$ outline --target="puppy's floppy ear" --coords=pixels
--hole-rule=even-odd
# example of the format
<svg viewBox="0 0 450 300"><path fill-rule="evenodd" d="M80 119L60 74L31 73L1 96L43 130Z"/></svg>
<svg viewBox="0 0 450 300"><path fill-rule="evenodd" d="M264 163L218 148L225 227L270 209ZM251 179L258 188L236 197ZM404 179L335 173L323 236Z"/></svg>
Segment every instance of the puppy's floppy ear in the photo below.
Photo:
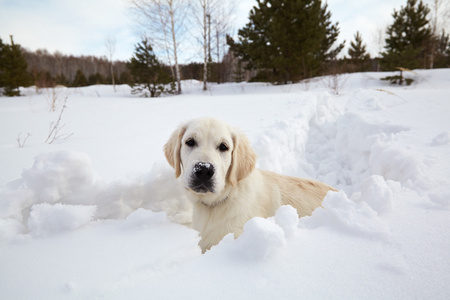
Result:
<svg viewBox="0 0 450 300"><path fill-rule="evenodd" d="M181 174L181 156L180 152L181 148L181 140L186 130L186 126L182 126L173 132L164 147L165 156L168 162L175 170L175 175L177 179Z"/></svg>
<svg viewBox="0 0 450 300"><path fill-rule="evenodd" d="M229 181L232 186L234 186L241 180L248 176L252 172L255 167L256 161L257 156L252 148L248 139L244 134L240 133L234 133L233 138L234 146L232 154L232 162L229 173Z"/></svg>

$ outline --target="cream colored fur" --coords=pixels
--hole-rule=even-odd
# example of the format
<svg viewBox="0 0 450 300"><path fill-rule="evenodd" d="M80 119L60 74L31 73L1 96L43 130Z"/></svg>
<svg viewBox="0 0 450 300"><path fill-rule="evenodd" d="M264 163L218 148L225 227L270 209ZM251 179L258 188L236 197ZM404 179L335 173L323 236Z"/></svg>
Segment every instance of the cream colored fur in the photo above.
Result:
<svg viewBox="0 0 450 300"><path fill-rule="evenodd" d="M210 118L203 118L190 121L178 128L170 137L164 148L165 155L169 163L175 170L175 176L181 180L188 196L194 202L193 227L200 232L201 240L199 244L204 252L220 242L227 233L234 233L236 239L242 233L245 223L252 218L257 216L266 218L274 215L277 209L282 205L290 205L296 208L300 217L310 215L314 209L320 206L323 199L328 191L333 190L330 186L317 181L285 176L255 168L256 156L247 138L243 134L221 121ZM215 173L212 179L214 187L214 192L198 193L190 188L194 166L199 162L210 163L215 169ZM196 145L192 147L185 144L189 140L195 140ZM228 151L219 151L222 144L228 147Z"/></svg>

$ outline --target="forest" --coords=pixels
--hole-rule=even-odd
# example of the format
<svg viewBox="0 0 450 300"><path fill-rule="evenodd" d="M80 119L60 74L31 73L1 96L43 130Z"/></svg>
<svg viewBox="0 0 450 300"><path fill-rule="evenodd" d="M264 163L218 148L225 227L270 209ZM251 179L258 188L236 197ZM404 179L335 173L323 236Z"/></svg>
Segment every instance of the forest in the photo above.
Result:
<svg viewBox="0 0 450 300"><path fill-rule="evenodd" d="M450 67L450 46L449 35L440 24L442 17L435 1L430 5L420 0L407 0L405 5L392 12L392 22L386 29L383 50L375 57L371 57L360 33L356 32L353 39L348 45L347 53L342 52L346 43L336 43L340 30L338 22L331 22L332 13L325 2L317 0L288 1L258 0L249 14L249 21L235 36L231 36L226 10L213 0L200 0L192 16L201 32L199 40L203 48L203 61L178 63L181 50L177 48L181 28L185 28L174 13L181 10L173 5L184 2L171 1L133 0L132 4L140 22L145 25L151 38L145 37L136 45L133 57L126 61L118 61L108 57L80 56L67 55L59 52L51 53L44 49L31 51L15 42L12 35L8 41L0 39L0 88L3 95L10 96L20 95L19 86L35 86L39 89L59 85L76 87L99 84L128 84L142 90L142 86L167 91L162 86L173 82L172 92L181 93L180 80L193 79L203 81L205 91L209 82L261 81L282 84L296 82L317 76L369 71L387 71L440 68ZM151 15L156 11L168 11L167 15ZM140 96L155 96L162 93L141 93ZM167 57L157 57L155 53L167 52ZM162 41L173 39L173 44L165 43L162 51ZM212 15L218 21L211 25Z"/></svg>

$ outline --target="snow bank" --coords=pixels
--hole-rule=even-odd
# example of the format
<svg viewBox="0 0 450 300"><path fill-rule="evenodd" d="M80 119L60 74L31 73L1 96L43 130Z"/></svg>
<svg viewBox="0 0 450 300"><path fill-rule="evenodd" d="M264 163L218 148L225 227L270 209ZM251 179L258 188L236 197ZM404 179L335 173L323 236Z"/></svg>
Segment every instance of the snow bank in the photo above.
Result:
<svg viewBox="0 0 450 300"><path fill-rule="evenodd" d="M106 183L95 178L95 173L92 167L90 159L86 154L72 151L44 152L35 157L35 161L32 167L23 171L22 178L12 183L0 192L2 210L0 215L7 226L13 226L15 233L24 232L30 232L35 235L44 235L48 233L76 229L92 220L105 219L121 219L140 208L150 209L154 211L165 211L173 221L187 225L191 224L191 207L174 178L173 171L167 166L156 165L149 177ZM12 234L8 230L0 231L3 236Z"/></svg>

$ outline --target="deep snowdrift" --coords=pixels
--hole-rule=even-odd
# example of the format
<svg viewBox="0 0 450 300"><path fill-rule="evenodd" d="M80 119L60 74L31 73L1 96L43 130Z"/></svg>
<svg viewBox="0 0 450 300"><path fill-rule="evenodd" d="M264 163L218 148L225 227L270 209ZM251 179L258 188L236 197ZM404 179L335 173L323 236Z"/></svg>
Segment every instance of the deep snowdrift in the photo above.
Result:
<svg viewBox="0 0 450 300"><path fill-rule="evenodd" d="M378 79L387 74L375 73L353 74L340 77L339 96L332 92L330 78L319 78L297 85L235 84L211 85L209 92L203 93L198 82L184 82L185 95L156 99L140 99L129 96L129 87L121 86L116 94L107 86L43 91L25 90L26 98L0 98L0 299L87 299L92 298L121 299L152 298L283 299L311 298L358 299L415 298L450 299L448 280L450 273L450 69L414 72L415 83L409 87L392 87ZM246 224L244 234L236 240L230 235L204 255L199 251L197 233L188 227L191 221L191 205L184 197L162 153L162 148L169 135L181 121L202 116L211 116L223 119L240 128L247 134L259 156L258 167L289 175L318 179L338 188L339 192L329 194L313 215L299 220L291 207L281 207L272 219L254 218ZM44 143L49 131L49 124L57 119L66 96L68 100L61 119L61 135L73 133L67 140L60 138L50 145ZM56 112L48 111L56 94ZM24 142L27 132L32 135Z"/></svg>

